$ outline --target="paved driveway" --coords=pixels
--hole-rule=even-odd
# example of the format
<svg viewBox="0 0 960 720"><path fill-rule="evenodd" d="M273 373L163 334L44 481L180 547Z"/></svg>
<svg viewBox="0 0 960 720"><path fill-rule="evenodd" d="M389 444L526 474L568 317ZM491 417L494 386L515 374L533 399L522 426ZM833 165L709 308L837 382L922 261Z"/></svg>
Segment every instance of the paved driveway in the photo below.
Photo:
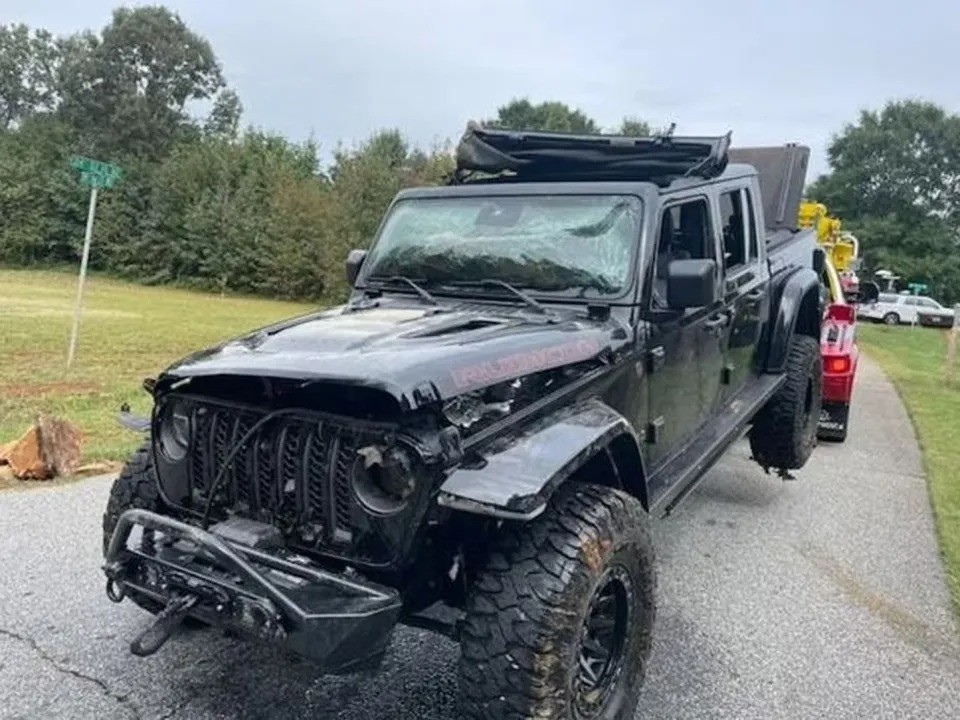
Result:
<svg viewBox="0 0 960 720"><path fill-rule="evenodd" d="M918 451L905 413L894 391L871 362L863 362L850 439L846 445L823 445L794 483L764 476L738 444L674 517L655 526L660 568L660 607L652 665L638 718L960 718L960 647L939 562ZM128 603L115 607L105 599L99 568L99 521L110 482L101 480L47 490L0 493L0 716L30 718L273 718L454 719L456 646L445 640L412 630L400 630L378 677L316 678L308 667L258 647L228 642L212 632L190 632L174 638L158 655L142 660L129 655L125 647L147 617Z"/></svg>

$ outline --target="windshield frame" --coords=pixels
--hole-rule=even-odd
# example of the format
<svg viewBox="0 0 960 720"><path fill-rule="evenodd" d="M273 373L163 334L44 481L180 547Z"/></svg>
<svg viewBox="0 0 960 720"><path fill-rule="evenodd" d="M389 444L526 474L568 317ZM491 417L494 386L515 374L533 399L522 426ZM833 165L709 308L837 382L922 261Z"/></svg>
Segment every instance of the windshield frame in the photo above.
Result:
<svg viewBox="0 0 960 720"><path fill-rule="evenodd" d="M503 197L535 198L540 197L627 197L636 202L639 210L624 282L617 293L605 294L594 288L571 290L543 290L525 285L518 287L531 296L542 301L583 304L597 303L614 304L633 304L638 282L638 266L646 230L648 201L644 193L639 191L636 183L601 183L561 187L556 184L536 183L499 186L478 183L471 186L444 186L433 188L417 188L401 191L388 208L368 249L367 261L363 263L353 289L360 292L376 290L409 294L413 292L397 287L384 287L375 280L370 280L372 265L369 261L380 242L388 222L398 205L411 201L436 201L472 198ZM452 297L487 298L498 301L516 299L511 293L493 288L457 288L440 281L427 281L425 286L435 297Z"/></svg>

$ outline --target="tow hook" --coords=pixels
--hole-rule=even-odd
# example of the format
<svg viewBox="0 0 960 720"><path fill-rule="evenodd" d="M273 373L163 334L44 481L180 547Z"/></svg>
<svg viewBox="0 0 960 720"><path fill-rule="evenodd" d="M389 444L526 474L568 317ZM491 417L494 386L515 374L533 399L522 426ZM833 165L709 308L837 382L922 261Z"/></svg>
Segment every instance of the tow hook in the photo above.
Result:
<svg viewBox="0 0 960 720"><path fill-rule="evenodd" d="M140 657L148 656L158 651L166 642L187 616L198 600L197 595L187 594L172 596L162 611L156 615L153 622L135 639L130 644L131 653Z"/></svg>

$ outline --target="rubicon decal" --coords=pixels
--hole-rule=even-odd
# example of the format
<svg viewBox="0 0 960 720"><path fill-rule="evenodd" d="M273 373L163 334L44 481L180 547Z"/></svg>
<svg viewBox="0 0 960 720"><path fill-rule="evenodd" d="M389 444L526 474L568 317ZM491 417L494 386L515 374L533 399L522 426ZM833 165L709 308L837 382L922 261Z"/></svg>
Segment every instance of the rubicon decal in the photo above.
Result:
<svg viewBox="0 0 960 720"><path fill-rule="evenodd" d="M466 366L452 370L451 374L457 389L464 390L485 386L503 380L585 360L597 355L601 349L599 343L592 339L582 339L535 350L513 354L489 361Z"/></svg>

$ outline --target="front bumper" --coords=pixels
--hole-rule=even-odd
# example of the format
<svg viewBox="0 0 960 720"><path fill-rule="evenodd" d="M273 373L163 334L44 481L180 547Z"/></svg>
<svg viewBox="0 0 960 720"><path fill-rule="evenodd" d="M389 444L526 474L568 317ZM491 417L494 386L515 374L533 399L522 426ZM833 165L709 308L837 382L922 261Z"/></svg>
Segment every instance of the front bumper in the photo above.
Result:
<svg viewBox="0 0 960 720"><path fill-rule="evenodd" d="M332 573L280 548L259 548L235 542L183 522L145 510L131 509L121 515L105 555L104 571L108 578L108 594L114 600L133 594L164 606L176 597L194 596L198 599L189 613L207 623L280 645L320 666L322 672L347 673L375 666L381 658L400 615L402 602L396 591L344 573ZM138 527L143 531L138 541L129 542L134 529Z"/></svg>

